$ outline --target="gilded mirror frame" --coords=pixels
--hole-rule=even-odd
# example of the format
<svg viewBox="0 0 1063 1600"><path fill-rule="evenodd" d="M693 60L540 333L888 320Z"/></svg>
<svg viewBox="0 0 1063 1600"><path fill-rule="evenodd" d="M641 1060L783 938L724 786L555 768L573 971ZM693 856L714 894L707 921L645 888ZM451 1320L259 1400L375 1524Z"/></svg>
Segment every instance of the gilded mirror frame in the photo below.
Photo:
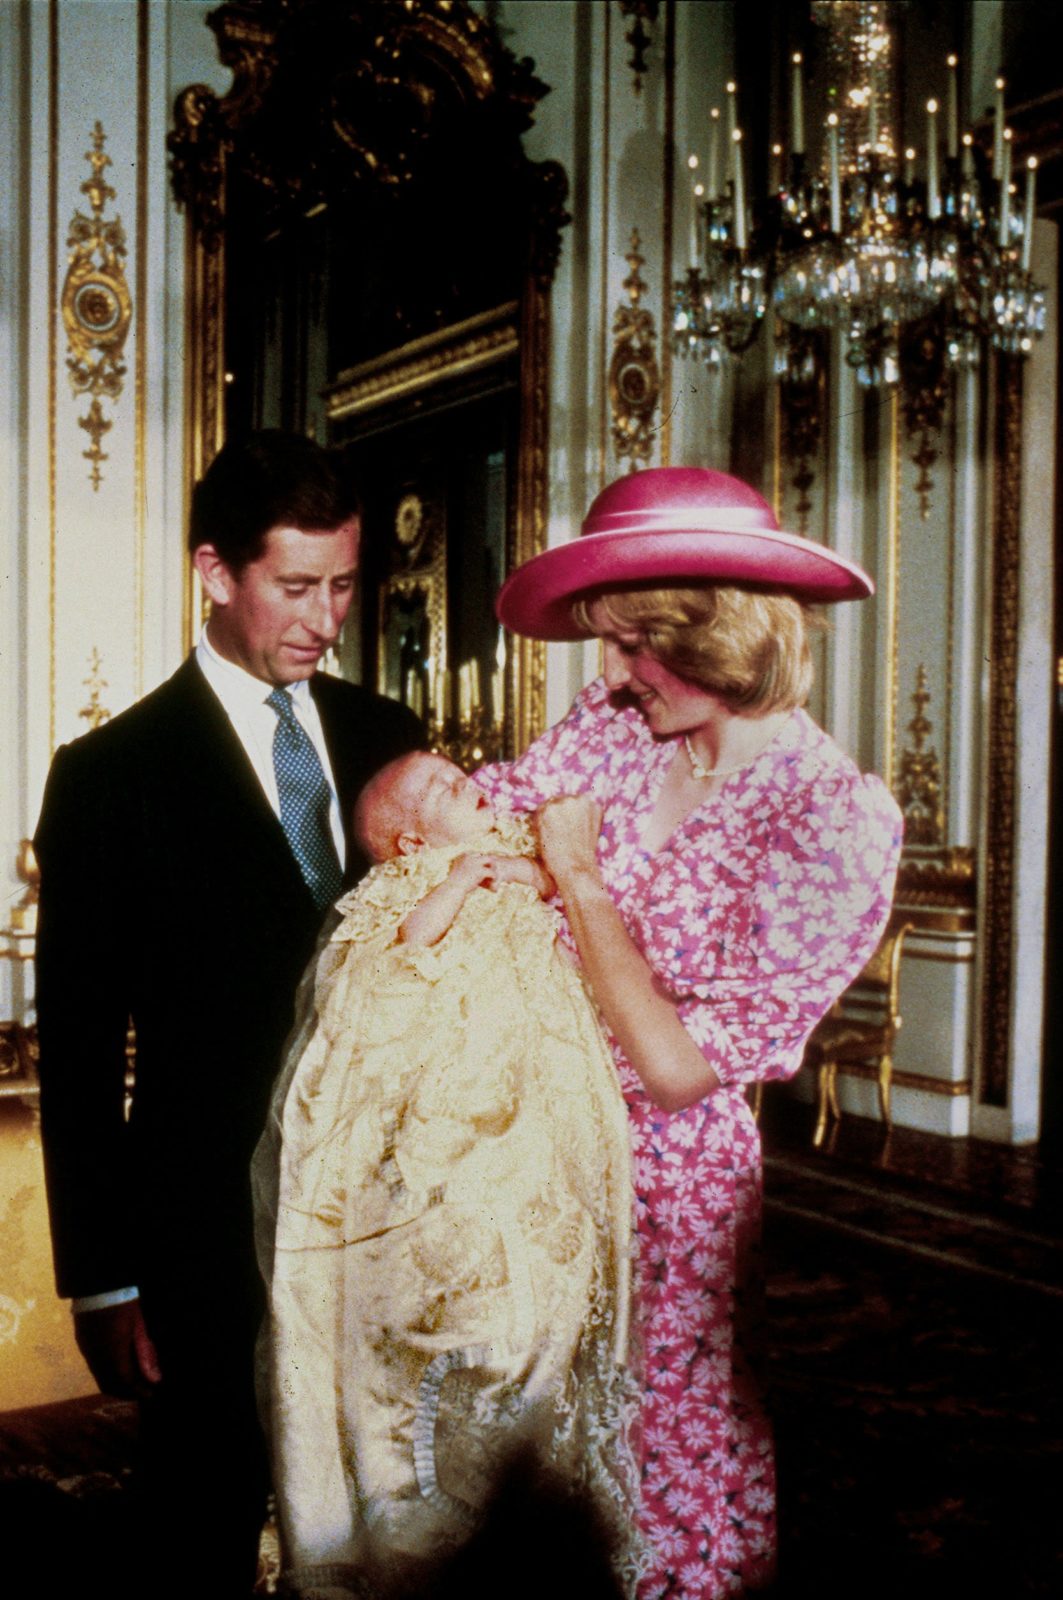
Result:
<svg viewBox="0 0 1063 1600"><path fill-rule="evenodd" d="M223 98L204 85L191 85L177 96L170 145L174 194L186 212L185 260L186 322L185 481L188 494L222 444L225 433L225 294L226 171L233 161L246 161L242 144L268 100L287 31L319 12L319 0L234 0L208 14L222 62L233 70L233 85ZM492 26L461 0L408 0L400 7L377 0L330 0L359 42L354 68L362 97L436 76L472 105L490 104L493 117L517 147L547 86L535 79L530 61L518 61L501 44ZM532 163L521 153L521 185L527 205L527 259L508 334L519 351L519 431L507 569L545 549L548 514L548 451L550 290L559 254L568 179L557 162ZM505 686L505 755L520 752L545 727L545 647L538 641L514 639L508 654ZM409 175L416 138L388 146L350 116L359 100L333 111L328 135L372 181L400 185ZM261 152L253 152L255 180L274 187L298 185L310 201L325 178L312 162L298 173L262 171ZM190 582L185 607L186 636L190 639L201 612L201 599ZM384 389L389 381L386 360L379 376Z"/></svg>

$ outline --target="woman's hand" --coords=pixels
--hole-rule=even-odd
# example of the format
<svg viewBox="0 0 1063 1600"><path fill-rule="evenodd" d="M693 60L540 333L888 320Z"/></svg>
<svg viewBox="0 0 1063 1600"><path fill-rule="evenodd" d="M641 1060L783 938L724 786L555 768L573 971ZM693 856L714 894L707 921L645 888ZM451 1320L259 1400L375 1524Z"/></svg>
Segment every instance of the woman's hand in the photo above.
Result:
<svg viewBox="0 0 1063 1600"><path fill-rule="evenodd" d="M659 989L654 973L632 939L603 882L597 863L596 852L602 809L586 796L557 798L545 804L536 817L543 859L557 882L568 924L578 951L584 975L601 1014L656 1105L669 1112L685 1108L717 1089L720 1080L683 1024L673 1000Z"/></svg>
<svg viewBox="0 0 1063 1600"><path fill-rule="evenodd" d="M596 850L603 811L588 795L558 797L546 803L535 816L542 858L564 894L564 885L574 874L588 872L598 876Z"/></svg>

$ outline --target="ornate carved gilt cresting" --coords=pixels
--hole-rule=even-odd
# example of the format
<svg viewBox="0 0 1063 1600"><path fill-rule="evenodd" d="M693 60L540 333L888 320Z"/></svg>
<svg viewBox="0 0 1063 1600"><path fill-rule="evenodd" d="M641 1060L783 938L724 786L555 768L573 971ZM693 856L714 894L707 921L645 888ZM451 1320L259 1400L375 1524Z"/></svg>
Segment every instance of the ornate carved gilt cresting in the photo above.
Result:
<svg viewBox="0 0 1063 1600"><path fill-rule="evenodd" d="M549 293L560 249L567 181L558 164L529 162L520 142L547 87L502 45L492 25L462 0L233 0L207 17L234 82L224 98L196 85L178 95L171 144L174 190L188 215L188 480L199 476L227 433L254 426L293 427L350 450L365 497L364 604L339 655L345 673L420 696L435 735L447 748L446 672L467 662L484 699L476 714L495 725L497 646L462 640L454 606L463 540L462 496L501 453L505 491L494 499L498 577L545 545L547 516ZM394 537L400 505L435 503L436 488L447 504L448 574L431 663L395 680L385 656L385 591L404 569ZM530 641L511 641L503 670L501 753L516 753L545 723L544 648ZM436 472L447 417L465 414L480 420L469 431L485 454L460 483Z"/></svg>

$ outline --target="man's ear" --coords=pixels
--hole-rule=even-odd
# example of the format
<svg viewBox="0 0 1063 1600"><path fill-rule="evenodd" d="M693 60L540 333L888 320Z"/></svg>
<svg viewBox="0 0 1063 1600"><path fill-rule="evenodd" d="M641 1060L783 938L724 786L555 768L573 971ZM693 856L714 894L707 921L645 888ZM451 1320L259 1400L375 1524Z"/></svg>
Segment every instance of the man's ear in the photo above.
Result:
<svg viewBox="0 0 1063 1600"><path fill-rule="evenodd" d="M426 841L423 837L415 833L404 832L397 836L396 845L398 854L405 855L424 847Z"/></svg>
<svg viewBox="0 0 1063 1600"><path fill-rule="evenodd" d="M230 568L212 544L204 544L197 547L192 556L193 563L208 597L216 605L224 606L231 602L235 588L235 578Z"/></svg>

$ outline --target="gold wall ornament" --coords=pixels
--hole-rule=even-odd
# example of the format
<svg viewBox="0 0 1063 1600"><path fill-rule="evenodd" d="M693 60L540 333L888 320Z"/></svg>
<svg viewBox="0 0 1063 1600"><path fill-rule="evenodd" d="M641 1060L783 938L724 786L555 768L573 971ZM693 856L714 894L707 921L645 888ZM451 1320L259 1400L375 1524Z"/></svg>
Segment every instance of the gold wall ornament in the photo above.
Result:
<svg viewBox="0 0 1063 1600"><path fill-rule="evenodd" d="M905 841L908 845L939 846L945 842L945 816L941 767L936 750L926 744L933 727L925 713L931 698L925 665L921 663L917 669L916 688L912 697L917 712L908 726L914 742L902 752L895 795L904 815Z"/></svg>
<svg viewBox="0 0 1063 1600"><path fill-rule="evenodd" d="M109 686L108 681L102 678L101 671L102 661L98 649L94 646L89 659L89 675L82 683L89 691L88 703L78 711L78 716L87 722L90 729L96 729L111 718L111 711L102 704L101 691Z"/></svg>
<svg viewBox="0 0 1063 1600"><path fill-rule="evenodd" d="M630 252L625 256L631 269L622 286L628 293L630 304L618 305L613 322L614 347L608 375L608 384L612 413L612 433L615 453L619 460L628 459L630 472L649 461L656 432L654 418L660 395L660 379L656 351L657 337L653 314L640 303L647 286L639 271L645 260L641 253L639 231L632 229Z"/></svg>
<svg viewBox="0 0 1063 1600"><path fill-rule="evenodd" d="M631 22L624 39L631 49L631 55L628 64L633 76L634 94L641 95L642 81L647 72L646 54L652 42L652 34L646 24L652 25L657 21L659 10L659 0L619 0L620 13Z"/></svg>
<svg viewBox="0 0 1063 1600"><path fill-rule="evenodd" d="M59 300L69 348L67 367L74 396L89 394L92 398L87 414L77 420L90 437L90 447L82 454L91 464L90 478L95 492L102 480L101 463L109 458L99 442L113 425L104 415L101 398L115 400L121 395L126 369L122 357L132 315L132 303L122 264L127 253L124 229L120 216L106 221L102 212L117 196L103 174L112 163L104 148L106 135L98 120L92 132L92 150L85 152L93 173L79 191L88 197L93 212L90 217L76 210L68 229L69 264Z"/></svg>
<svg viewBox="0 0 1063 1600"><path fill-rule="evenodd" d="M906 429L909 442L916 445L911 461L920 471L914 487L919 500L921 519L928 520L934 483L931 473L941 453L941 436L946 410L952 389L952 382L945 358L947 339L943 317L939 315L903 329L900 336L902 387Z"/></svg>

